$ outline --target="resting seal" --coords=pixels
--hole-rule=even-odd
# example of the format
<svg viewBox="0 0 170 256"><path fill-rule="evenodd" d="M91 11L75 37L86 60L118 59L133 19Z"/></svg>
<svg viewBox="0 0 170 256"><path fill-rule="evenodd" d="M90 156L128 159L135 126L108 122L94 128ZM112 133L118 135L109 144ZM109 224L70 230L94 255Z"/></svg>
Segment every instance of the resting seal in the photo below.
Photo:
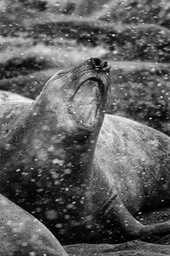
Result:
<svg viewBox="0 0 170 256"><path fill-rule="evenodd" d="M0 234L0 255L12 256L16 255L25 256L29 255L30 256L40 256L44 255L51 256L67 256L67 255L60 243L56 239L48 229L40 222L31 215L16 205L0 194L0 225L1 229Z"/></svg>
<svg viewBox="0 0 170 256"><path fill-rule="evenodd" d="M123 229L122 233L130 238L138 238L142 236L170 232L170 222L150 225L143 225L132 216L137 212L146 209L160 206L169 202L170 196L170 174L169 170L170 162L170 137L139 123L120 117L113 116L104 114L107 103L107 95L110 87L109 68L107 62L92 58L79 66L59 72L48 81L39 97L32 103L20 103L2 104L0 108L0 153L1 157L0 180L0 192L5 195L38 218L62 241L66 242L91 241L92 234L107 236L113 240L116 222Z"/></svg>

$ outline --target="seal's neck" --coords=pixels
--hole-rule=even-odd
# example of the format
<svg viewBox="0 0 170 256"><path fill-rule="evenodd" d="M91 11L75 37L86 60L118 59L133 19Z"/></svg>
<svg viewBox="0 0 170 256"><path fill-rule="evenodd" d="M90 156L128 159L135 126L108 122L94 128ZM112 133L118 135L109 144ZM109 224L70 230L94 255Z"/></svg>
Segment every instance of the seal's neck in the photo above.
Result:
<svg viewBox="0 0 170 256"><path fill-rule="evenodd" d="M36 159L36 165L40 168L47 168L53 177L56 177L56 185L60 178L67 180L69 176L69 182L77 185L87 189L87 184L89 184L90 174L96 141L98 136L97 131L93 132L86 132L80 129L75 128L76 123L71 120L67 111L62 111L63 115L60 114L60 104L53 98L49 101L44 93L42 93L33 106L28 117L27 118L25 127L27 127L23 139L25 144L29 144L29 150L34 158ZM62 182L62 186L68 186L68 182ZM66 106L62 107L66 109Z"/></svg>

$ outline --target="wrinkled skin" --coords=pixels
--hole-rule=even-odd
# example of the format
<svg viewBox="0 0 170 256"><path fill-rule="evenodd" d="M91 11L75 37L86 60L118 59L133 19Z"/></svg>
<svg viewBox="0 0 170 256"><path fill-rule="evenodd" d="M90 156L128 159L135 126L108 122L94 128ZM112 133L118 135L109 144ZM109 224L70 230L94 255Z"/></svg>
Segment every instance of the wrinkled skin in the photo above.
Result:
<svg viewBox="0 0 170 256"><path fill-rule="evenodd" d="M65 243L82 241L87 242L109 237L110 242L115 242L115 225L120 226L122 235L131 238L137 238L149 235L170 232L170 222L144 226L133 217L136 212L146 209L160 206L168 203L170 198L169 189L170 174L169 169L170 164L169 155L170 141L169 137L148 127L124 118L108 115L104 116L109 88L109 77L107 63L96 59L91 59L77 67L58 73L48 81L39 97L32 103L20 103L2 104L0 110L0 128L1 132L0 143L1 164L0 181L0 192L34 215L44 223L56 236L59 240Z"/></svg>
<svg viewBox="0 0 170 256"><path fill-rule="evenodd" d="M0 224L1 228L0 237L0 255L13 256L17 255L24 256L29 256L33 255L40 256L44 255L51 256L67 256L67 255L62 246L47 228L40 222L31 215L10 201L6 198L0 194Z"/></svg>

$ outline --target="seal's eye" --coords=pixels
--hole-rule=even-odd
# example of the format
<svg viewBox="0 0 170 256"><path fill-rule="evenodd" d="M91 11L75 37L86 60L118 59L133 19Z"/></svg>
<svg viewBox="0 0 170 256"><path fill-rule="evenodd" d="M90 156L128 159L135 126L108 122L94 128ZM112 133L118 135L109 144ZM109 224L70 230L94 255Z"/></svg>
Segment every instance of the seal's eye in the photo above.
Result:
<svg viewBox="0 0 170 256"><path fill-rule="evenodd" d="M76 93L73 99L72 105L75 113L77 117L82 124L88 125L92 125L95 119L99 109L99 106L101 102L101 95L98 83L97 81L91 80L89 79L82 84Z"/></svg>

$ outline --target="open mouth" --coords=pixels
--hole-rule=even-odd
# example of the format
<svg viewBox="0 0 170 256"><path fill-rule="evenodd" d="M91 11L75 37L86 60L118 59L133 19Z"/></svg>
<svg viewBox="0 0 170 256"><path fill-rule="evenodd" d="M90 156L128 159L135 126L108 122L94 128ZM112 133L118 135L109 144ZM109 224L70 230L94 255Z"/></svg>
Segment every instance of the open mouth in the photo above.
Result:
<svg viewBox="0 0 170 256"><path fill-rule="evenodd" d="M82 124L88 126L92 126L94 123L97 117L99 117L102 104L102 94L101 90L102 85L100 80L94 79L89 79L84 82L83 82L74 95L72 99L72 106L74 115L76 115L77 120Z"/></svg>

